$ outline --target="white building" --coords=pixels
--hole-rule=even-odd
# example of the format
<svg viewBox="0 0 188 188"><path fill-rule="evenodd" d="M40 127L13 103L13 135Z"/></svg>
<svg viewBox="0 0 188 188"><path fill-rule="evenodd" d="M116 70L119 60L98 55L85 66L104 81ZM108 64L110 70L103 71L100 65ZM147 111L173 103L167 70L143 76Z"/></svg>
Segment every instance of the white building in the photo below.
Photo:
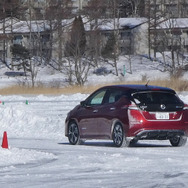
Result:
<svg viewBox="0 0 188 188"><path fill-rule="evenodd" d="M80 10L81 10L86 6L87 6L89 0L72 0L73 4L73 7L78 8Z"/></svg>
<svg viewBox="0 0 188 188"><path fill-rule="evenodd" d="M12 56L10 48L15 44L19 44L25 47L30 50L36 55L40 52L43 56L50 51L53 58L58 57L58 53L61 51L63 56L66 44L66 43L70 38L70 30L74 19L62 20L62 29L61 40L57 37L60 37L57 30L50 31L48 21L22 21L15 19L5 19L6 23L0 22L0 59L5 51L6 57L11 58ZM95 25L87 20L84 20L88 46L92 45L91 44L91 39L95 42L101 42L97 45L101 50L105 45L110 36L115 30L119 35L119 51L123 54L148 54L149 50L148 38L148 23L146 18L122 18L116 21L115 28L114 27L114 19L102 20L98 20L98 25ZM158 34L163 34L163 32L169 33L169 31L174 31L170 33L173 34L174 41L179 45L174 39L182 40L184 46L184 50L188 51L188 18L183 18L179 19L174 19L175 23L173 26L173 28L167 27L167 23L172 20L167 20L158 25L158 28L150 28L151 38L156 29ZM165 50L169 50L172 44L168 43ZM2 29L5 23L5 29ZM160 37L158 41L159 43L161 38ZM62 43L59 46L59 41ZM98 33L94 35L95 31ZM96 36L96 40L94 40ZM61 49L59 48L61 45Z"/></svg>

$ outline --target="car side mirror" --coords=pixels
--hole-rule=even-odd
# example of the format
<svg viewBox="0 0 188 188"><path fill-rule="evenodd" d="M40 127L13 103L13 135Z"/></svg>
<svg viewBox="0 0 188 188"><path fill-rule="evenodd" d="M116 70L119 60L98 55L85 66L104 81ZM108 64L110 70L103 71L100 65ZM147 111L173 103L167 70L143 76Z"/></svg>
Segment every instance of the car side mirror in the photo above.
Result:
<svg viewBox="0 0 188 188"><path fill-rule="evenodd" d="M81 101L80 104L80 105L84 107L85 105L86 107L86 105L85 101Z"/></svg>

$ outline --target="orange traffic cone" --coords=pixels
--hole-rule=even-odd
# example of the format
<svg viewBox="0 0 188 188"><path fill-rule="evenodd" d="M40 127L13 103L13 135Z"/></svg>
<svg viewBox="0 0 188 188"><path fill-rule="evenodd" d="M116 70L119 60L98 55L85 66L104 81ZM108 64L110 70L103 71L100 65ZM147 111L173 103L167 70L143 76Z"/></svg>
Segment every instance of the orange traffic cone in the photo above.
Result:
<svg viewBox="0 0 188 188"><path fill-rule="evenodd" d="M8 149L8 145L7 132L5 131L3 135L2 146L2 148Z"/></svg>

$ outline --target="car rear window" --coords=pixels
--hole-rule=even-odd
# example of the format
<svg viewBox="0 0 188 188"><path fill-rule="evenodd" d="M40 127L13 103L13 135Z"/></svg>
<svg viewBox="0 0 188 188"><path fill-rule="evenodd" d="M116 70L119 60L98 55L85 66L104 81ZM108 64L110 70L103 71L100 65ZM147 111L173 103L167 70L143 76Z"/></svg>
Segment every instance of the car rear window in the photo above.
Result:
<svg viewBox="0 0 188 188"><path fill-rule="evenodd" d="M133 98L136 104L141 107L144 106L145 106L145 110L154 111L175 111L179 110L183 108L183 102L174 94L167 92L162 92L154 91L156 92L151 91L153 92L140 92L133 94ZM163 109L162 110L161 105L163 105ZM165 104L165 108L164 106Z"/></svg>

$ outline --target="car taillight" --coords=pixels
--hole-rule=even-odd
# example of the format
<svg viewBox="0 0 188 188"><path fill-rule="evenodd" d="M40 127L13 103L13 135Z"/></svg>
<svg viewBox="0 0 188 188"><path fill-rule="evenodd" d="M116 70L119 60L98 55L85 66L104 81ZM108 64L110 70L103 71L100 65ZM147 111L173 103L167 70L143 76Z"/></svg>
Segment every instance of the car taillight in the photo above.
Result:
<svg viewBox="0 0 188 188"><path fill-rule="evenodd" d="M129 104L128 110L128 114L130 126L138 125L143 123L143 117L140 110L136 105L137 104L131 104L130 106Z"/></svg>

